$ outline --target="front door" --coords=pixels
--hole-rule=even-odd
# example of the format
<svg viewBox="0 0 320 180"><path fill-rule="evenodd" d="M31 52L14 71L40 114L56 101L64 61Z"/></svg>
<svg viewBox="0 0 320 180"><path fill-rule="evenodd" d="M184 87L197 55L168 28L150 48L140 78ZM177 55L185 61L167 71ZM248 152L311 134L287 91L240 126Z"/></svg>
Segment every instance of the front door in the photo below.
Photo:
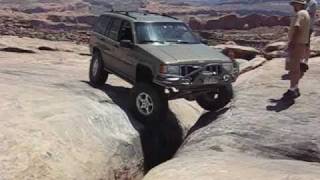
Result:
<svg viewBox="0 0 320 180"><path fill-rule="evenodd" d="M127 77L132 81L134 80L133 77L135 77L135 68L134 49L134 45L132 48L120 47L118 50L117 54L119 62L118 65ZM119 42L123 40L126 40L132 42L132 44L134 44L133 31L131 23L128 21L123 21L120 28L119 35Z"/></svg>

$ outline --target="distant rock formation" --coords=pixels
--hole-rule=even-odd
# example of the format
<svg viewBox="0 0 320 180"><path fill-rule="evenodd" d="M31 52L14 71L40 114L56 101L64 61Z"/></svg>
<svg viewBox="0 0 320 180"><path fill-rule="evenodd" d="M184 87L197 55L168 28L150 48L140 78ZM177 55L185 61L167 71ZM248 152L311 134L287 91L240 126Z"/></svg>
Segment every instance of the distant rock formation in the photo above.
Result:
<svg viewBox="0 0 320 180"><path fill-rule="evenodd" d="M241 17L234 14L230 14L224 16L206 21L202 21L198 19L194 18L190 18L189 23L191 28L197 30L203 29L206 30L227 29L236 29L241 30L250 29L263 26L288 26L290 22L290 18L285 16L284 17L276 16L268 16L257 14L252 14L247 16L243 16Z"/></svg>
<svg viewBox="0 0 320 180"><path fill-rule="evenodd" d="M98 16L91 15L75 16L66 16L52 15L48 15L47 19L53 22L60 22L71 23L75 23L86 24L91 26L95 24L97 17Z"/></svg>

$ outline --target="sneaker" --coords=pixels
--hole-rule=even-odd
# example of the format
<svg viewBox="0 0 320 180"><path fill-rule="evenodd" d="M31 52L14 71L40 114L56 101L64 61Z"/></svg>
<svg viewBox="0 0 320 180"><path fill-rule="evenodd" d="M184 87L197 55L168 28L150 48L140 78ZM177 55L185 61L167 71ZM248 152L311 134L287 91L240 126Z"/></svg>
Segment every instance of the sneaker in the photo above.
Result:
<svg viewBox="0 0 320 180"><path fill-rule="evenodd" d="M289 90L285 93L283 94L283 98L284 100L295 99L299 97L301 95L299 89L298 89L294 91Z"/></svg>

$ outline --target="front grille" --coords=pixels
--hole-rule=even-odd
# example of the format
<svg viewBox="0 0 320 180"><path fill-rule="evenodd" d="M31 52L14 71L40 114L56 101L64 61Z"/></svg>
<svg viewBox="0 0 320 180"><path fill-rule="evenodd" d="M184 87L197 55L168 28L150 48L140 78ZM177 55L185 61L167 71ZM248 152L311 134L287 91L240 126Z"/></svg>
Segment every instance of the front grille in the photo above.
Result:
<svg viewBox="0 0 320 180"><path fill-rule="evenodd" d="M184 76L185 76L197 70L199 70L199 69L204 67L206 65L185 65L181 66L181 75ZM211 66L207 66L204 70L203 68L203 71L206 71L214 73L216 75L217 75L221 74L221 70L222 70L220 65L209 65ZM192 76L196 76L199 74L197 73L194 75ZM202 72L201 70L199 73Z"/></svg>

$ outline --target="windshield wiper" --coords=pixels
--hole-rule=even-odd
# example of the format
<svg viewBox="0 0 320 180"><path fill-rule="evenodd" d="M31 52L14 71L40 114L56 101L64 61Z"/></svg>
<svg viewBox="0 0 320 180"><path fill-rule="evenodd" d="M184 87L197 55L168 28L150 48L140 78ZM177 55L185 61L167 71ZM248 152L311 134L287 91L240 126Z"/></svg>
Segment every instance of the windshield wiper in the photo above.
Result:
<svg viewBox="0 0 320 180"><path fill-rule="evenodd" d="M186 41L176 40L178 41L165 41L168 42L180 44L194 44L192 42Z"/></svg>
<svg viewBox="0 0 320 180"><path fill-rule="evenodd" d="M184 41L178 41L175 43L180 44L194 44L192 42Z"/></svg>
<svg viewBox="0 0 320 180"><path fill-rule="evenodd" d="M150 40L142 40L144 41L139 42L143 44L150 43L159 43L164 44L165 42L164 41Z"/></svg>

